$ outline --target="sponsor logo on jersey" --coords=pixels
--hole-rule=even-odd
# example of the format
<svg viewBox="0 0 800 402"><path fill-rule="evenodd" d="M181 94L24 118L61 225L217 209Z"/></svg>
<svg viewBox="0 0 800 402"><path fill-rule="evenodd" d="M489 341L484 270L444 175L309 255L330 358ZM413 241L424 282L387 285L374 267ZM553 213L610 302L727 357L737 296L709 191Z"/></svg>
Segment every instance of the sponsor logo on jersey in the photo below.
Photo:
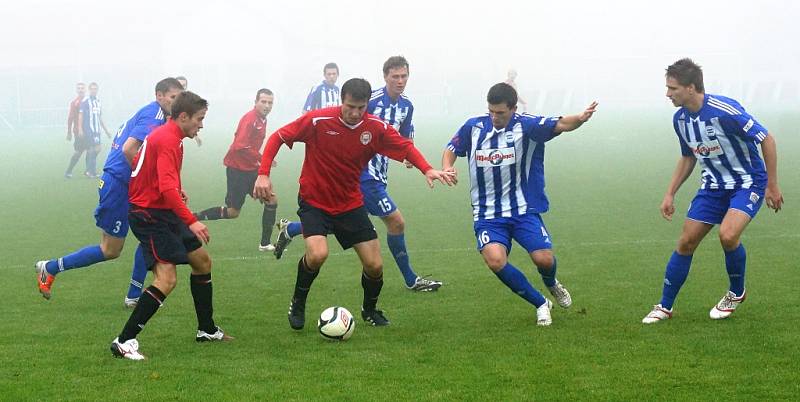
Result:
<svg viewBox="0 0 800 402"><path fill-rule="evenodd" d="M486 168L487 167L491 167L511 165L516 163L516 150L512 146L507 148L491 149L486 149L476 150L475 158L477 166Z"/></svg>
<svg viewBox="0 0 800 402"><path fill-rule="evenodd" d="M360 136L360 140L363 145L365 145L369 144L372 138L372 134L368 131L364 131Z"/></svg>
<svg viewBox="0 0 800 402"><path fill-rule="evenodd" d="M723 154L722 148L717 140L711 140L703 142L693 142L689 144L695 156L701 158L708 158L718 156Z"/></svg>
<svg viewBox="0 0 800 402"><path fill-rule="evenodd" d="M329 130L325 132L326 134L334 136L340 134L336 131L332 130Z"/></svg>

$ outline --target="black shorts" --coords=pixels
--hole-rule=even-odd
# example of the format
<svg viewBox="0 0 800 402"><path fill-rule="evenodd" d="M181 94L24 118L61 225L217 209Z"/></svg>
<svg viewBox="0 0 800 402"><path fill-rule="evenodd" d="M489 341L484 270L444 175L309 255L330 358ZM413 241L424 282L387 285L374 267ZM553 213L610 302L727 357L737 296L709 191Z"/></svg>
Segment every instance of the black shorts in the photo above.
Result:
<svg viewBox="0 0 800 402"><path fill-rule="evenodd" d="M326 236L332 232L343 249L349 249L355 244L376 239L378 234L369 218L367 210L363 206L337 215L331 215L306 203L298 195L298 202L299 208L297 213L300 218L304 237L315 235Z"/></svg>
<svg viewBox="0 0 800 402"><path fill-rule="evenodd" d="M91 138L86 135L82 136L78 136L76 133L73 140L73 147L75 151L80 152L87 150L91 146L92 142Z"/></svg>
<svg viewBox="0 0 800 402"><path fill-rule="evenodd" d="M230 167L226 167L227 185L227 193L225 199L226 206L234 209L241 210L247 196L252 194L256 180L258 176L258 171L243 171Z"/></svg>
<svg viewBox="0 0 800 402"><path fill-rule="evenodd" d="M178 217L173 211L164 209L143 208L130 203L129 216L130 228L143 247L145 261L148 270L152 270L156 263L166 263L175 265L188 264L188 253L198 249L203 245L200 241Z"/></svg>

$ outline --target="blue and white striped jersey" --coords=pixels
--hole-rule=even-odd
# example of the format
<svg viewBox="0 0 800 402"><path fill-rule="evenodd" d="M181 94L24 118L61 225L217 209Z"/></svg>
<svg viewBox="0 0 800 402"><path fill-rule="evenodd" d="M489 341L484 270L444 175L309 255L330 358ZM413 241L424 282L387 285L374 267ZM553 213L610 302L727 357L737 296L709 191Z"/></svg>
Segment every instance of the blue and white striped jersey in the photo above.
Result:
<svg viewBox="0 0 800 402"><path fill-rule="evenodd" d="M744 109L737 101L723 96L706 94L703 105L697 113L691 113L682 106L674 115L673 120L674 129L679 139L682 156L693 156L699 160L703 168L702 172L701 189L738 189L756 187L765 189L767 182L765 166L757 147L768 135L768 131L751 116Z"/></svg>
<svg viewBox="0 0 800 402"><path fill-rule="evenodd" d="M96 97L87 96L81 103L79 111L83 116L83 131L85 135L100 136L101 132L100 118L101 114L101 105L99 99Z"/></svg>
<svg viewBox="0 0 800 402"><path fill-rule="evenodd" d="M168 120L159 103L155 101L143 107L130 119L120 127L114 139L103 169L107 173L125 183L130 181L132 168L125 156L122 148L127 139L131 137L143 142L153 129L162 125Z"/></svg>
<svg viewBox="0 0 800 402"><path fill-rule="evenodd" d="M313 87L310 92L304 105L303 110L308 111L325 108L333 106L337 106L341 104L340 93L339 87L335 85L329 85L323 80L321 84Z"/></svg>
<svg viewBox="0 0 800 402"><path fill-rule="evenodd" d="M414 136L414 128L412 122L413 112L414 108L409 98L405 95L401 93L396 101L393 101L388 94L385 87L373 91L368 105L367 112L378 117L395 128L402 136L413 140ZM376 180L387 184L387 178L389 159L385 156L377 153L370 161L361 176L361 181Z"/></svg>
<svg viewBox="0 0 800 402"><path fill-rule="evenodd" d="M558 135L553 131L560 117L546 117L515 113L505 129L495 129L488 114L467 120L446 147L460 157L468 157L473 215L475 221L495 218L519 216L528 213L543 213L549 209L549 203L544 190L544 159L545 143Z"/></svg>

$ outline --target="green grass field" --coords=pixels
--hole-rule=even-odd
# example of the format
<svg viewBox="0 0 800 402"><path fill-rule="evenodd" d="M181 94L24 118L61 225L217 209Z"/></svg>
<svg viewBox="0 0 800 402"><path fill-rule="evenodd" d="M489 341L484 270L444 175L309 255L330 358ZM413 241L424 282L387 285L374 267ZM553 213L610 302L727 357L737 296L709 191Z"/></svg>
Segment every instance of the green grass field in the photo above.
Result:
<svg viewBox="0 0 800 402"><path fill-rule="evenodd" d="M696 252L691 274L678 299L673 320L645 328L639 321L659 299L664 268L680 231L683 214L697 187L697 171L677 197L678 219L668 224L657 210L679 152L667 110L647 118L630 119L637 114L598 113L588 125L548 144L546 167L551 209L544 217L554 241L561 281L570 289L575 303L570 310L554 308L551 328L535 327L535 310L504 287L485 266L475 248L464 160L460 161L462 183L458 187L427 189L419 172L392 165L390 192L406 217L409 252L417 272L446 282L436 294L413 294L406 290L392 258L385 252L385 286L379 303L393 323L389 328L366 328L360 321L351 340L337 344L320 338L312 321L326 307L339 304L357 313L362 295L357 256L340 250L331 237L331 254L308 299L307 329L296 333L287 327L286 313L303 244L294 242L280 261L258 251L261 207L249 199L239 220L210 222L212 241L208 249L214 261L216 323L238 339L228 344L196 344L193 340L196 322L188 286L189 267L179 267L179 285L139 337L146 362L132 362L112 358L107 348L130 314L121 304L128 285L134 241L132 235L121 259L58 276L50 302L43 299L35 288L33 262L57 257L100 239L91 214L97 201L95 182L84 178L62 179L71 148L63 143L61 130L17 133L24 138L9 138L1 159L0 291L0 400L408 400L797 400L800 341L797 287L800 180L800 140L793 136L800 119L787 114L756 114L777 136L780 159L780 182L787 204L778 215L764 208L742 238L748 250L747 302L727 321L711 321L707 312L728 288L722 252L714 230ZM235 125L205 129L202 149L187 141L183 179L193 210L221 204L226 191L222 160ZM295 217L297 182L302 151L283 148L273 176L280 199L279 216ZM438 167L442 146L467 116L455 116L442 121L417 121L418 144ZM516 245L510 256L540 290L544 287L525 253ZM386 230L375 221L382 239Z"/></svg>

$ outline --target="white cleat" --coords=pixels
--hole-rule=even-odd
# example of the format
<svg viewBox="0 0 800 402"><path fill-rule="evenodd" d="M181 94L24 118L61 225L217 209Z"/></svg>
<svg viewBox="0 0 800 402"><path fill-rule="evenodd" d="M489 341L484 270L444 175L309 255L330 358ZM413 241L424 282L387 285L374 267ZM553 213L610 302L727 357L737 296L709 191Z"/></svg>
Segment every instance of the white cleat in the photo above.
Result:
<svg viewBox="0 0 800 402"><path fill-rule="evenodd" d="M269 244L265 245L259 245L259 251L262 252L272 252L275 250L275 246L272 244Z"/></svg>
<svg viewBox="0 0 800 402"><path fill-rule="evenodd" d="M668 310L663 308L661 304L656 304L658 305L654 305L652 311L645 316L642 320L642 323L647 324L657 323L658 322L672 318L672 310Z"/></svg>
<svg viewBox="0 0 800 402"><path fill-rule="evenodd" d="M139 299L140 298L131 298L125 297L124 302L124 306L127 308L131 309L135 309L138 303Z"/></svg>
<svg viewBox="0 0 800 402"><path fill-rule="evenodd" d="M552 324L551 311L553 304L549 299L545 298L545 303L541 305L541 306L537 308L537 326L549 326Z"/></svg>
<svg viewBox="0 0 800 402"><path fill-rule="evenodd" d="M723 319L728 318L745 299L746 297L746 291L742 292L742 296L738 297L731 291L728 291L722 299L711 309L709 314L711 319Z"/></svg>
<svg viewBox="0 0 800 402"><path fill-rule="evenodd" d="M571 296L567 289L557 280L555 285L551 287L548 287L550 294L555 298L558 305L563 308L568 308L572 305L572 301Z"/></svg>
<svg viewBox="0 0 800 402"><path fill-rule="evenodd" d="M196 342L223 341L230 341L234 339L234 338L224 333L222 329L216 326L216 332L212 333L208 333L202 330L198 330L196 336Z"/></svg>
<svg viewBox="0 0 800 402"><path fill-rule="evenodd" d="M115 338L112 342L111 346L111 350L112 354L116 357L128 359L133 360L144 360L145 356L138 352L139 346L138 341L134 338L122 343L119 342L119 338Z"/></svg>

